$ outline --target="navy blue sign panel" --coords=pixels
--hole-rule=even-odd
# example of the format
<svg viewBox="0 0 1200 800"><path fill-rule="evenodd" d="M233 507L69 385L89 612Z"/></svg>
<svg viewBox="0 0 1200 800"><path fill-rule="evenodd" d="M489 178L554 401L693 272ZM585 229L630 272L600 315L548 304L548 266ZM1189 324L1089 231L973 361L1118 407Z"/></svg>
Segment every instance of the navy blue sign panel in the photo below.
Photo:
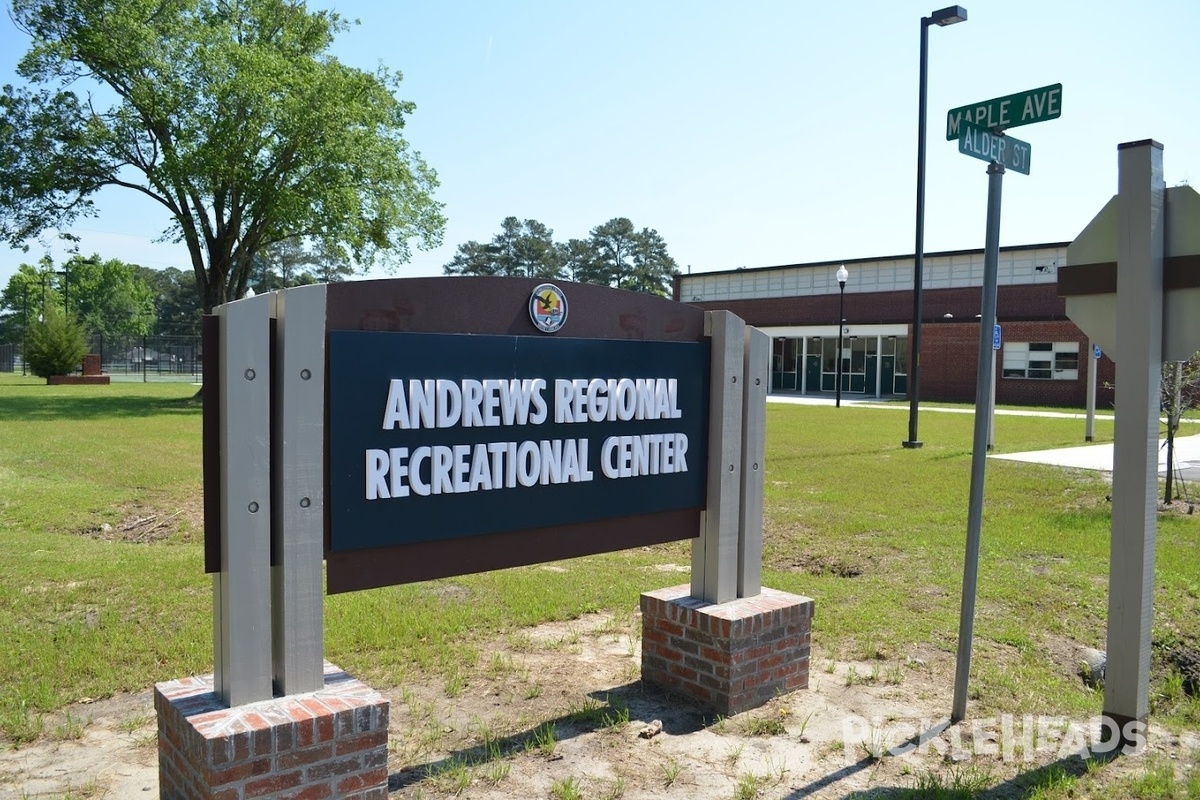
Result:
<svg viewBox="0 0 1200 800"><path fill-rule="evenodd" d="M329 549L341 552L547 527L704 506L707 474L708 389L710 349L709 343L334 330L328 334L329 391L327 408Z"/></svg>

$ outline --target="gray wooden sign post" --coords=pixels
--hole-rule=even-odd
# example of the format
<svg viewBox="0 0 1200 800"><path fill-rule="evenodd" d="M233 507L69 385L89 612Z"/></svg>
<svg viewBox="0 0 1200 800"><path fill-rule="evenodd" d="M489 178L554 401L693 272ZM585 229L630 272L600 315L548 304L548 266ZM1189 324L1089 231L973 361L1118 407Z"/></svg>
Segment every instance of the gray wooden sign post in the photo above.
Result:
<svg viewBox="0 0 1200 800"><path fill-rule="evenodd" d="M214 574L214 683L216 692L230 707L272 698L276 690L285 695L316 691L324 685L322 561L323 555L323 447L325 286L319 285L250 298L220 307L221 423L220 462L223 500L221 515L221 571ZM271 320L275 320L276 372L271 371ZM272 466L280 479L271 485Z"/></svg>
<svg viewBox="0 0 1200 800"><path fill-rule="evenodd" d="M770 339L766 334L745 325L744 321L727 311L706 311L705 330L711 337L708 490L708 506L703 515L700 536L693 541L691 595L710 603L724 603L738 598L755 596L761 592L762 505L765 446L765 406Z"/></svg>
<svg viewBox="0 0 1200 800"><path fill-rule="evenodd" d="M1122 743L1131 743L1141 733L1129 723L1144 724L1150 710L1148 693L1156 536L1158 419L1163 332L1164 186L1161 145L1151 140L1119 145L1119 198L1117 296L1119 305L1138 312L1117 315L1115 358L1117 367L1115 403L1120 415L1115 427L1107 657L1104 714L1120 728Z"/></svg>
<svg viewBox="0 0 1200 800"><path fill-rule="evenodd" d="M705 333L711 337L711 354L707 507L702 516L700 536L693 541L691 595L713 603L722 603L737 598L739 502L741 487L741 421L742 413L744 321L727 311L713 311L705 315Z"/></svg>
<svg viewBox="0 0 1200 800"><path fill-rule="evenodd" d="M269 329L276 298L271 294L222 305L219 316L221 373L219 379L222 413L220 421L221 547L220 571L214 574L214 691L227 705L236 706L272 698L270 539L271 535L270 428L271 369Z"/></svg>
<svg viewBox="0 0 1200 800"><path fill-rule="evenodd" d="M323 687L323 601L322 568L324 537L323 427L325 387L325 339L326 285L315 285L279 292L276 333L275 420L275 495L272 499L277 513L271 535L276 558L272 571L272 649L276 689L285 696L315 691Z"/></svg>
<svg viewBox="0 0 1200 800"><path fill-rule="evenodd" d="M1059 270L1059 294L1066 298L1067 314L1095 344L1111 355L1116 366L1113 491L1104 710L1106 740L1128 752L1143 745L1149 709L1149 672L1157 519L1157 465L1161 371L1164 361L1186 360L1200 344L1200 196L1189 186L1165 188L1161 144L1146 140L1118 145L1119 190L1068 248L1068 265Z"/></svg>

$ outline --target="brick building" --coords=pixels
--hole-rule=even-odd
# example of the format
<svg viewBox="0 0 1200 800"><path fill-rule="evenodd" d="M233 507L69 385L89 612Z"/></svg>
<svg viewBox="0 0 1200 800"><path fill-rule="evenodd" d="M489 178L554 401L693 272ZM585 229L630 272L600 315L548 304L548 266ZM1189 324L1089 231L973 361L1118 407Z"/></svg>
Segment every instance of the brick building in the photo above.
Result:
<svg viewBox="0 0 1200 800"><path fill-rule="evenodd" d="M674 299L709 309L728 309L772 337L771 392L832 393L836 387L839 293L835 272L843 264L849 273L844 296L842 371L842 396L888 398L906 395L913 309L913 256L895 256L680 275L674 279ZM1066 263L1067 242L1000 248L998 268L997 321L1002 327L1002 348L997 354L997 403L1085 406L1088 370L1097 367L1097 408L1112 406L1113 363L1106 355L1095 361L1088 338L1066 317L1064 300L1057 295L1057 269ZM923 270L921 399L974 402L984 254L981 249L926 253Z"/></svg>

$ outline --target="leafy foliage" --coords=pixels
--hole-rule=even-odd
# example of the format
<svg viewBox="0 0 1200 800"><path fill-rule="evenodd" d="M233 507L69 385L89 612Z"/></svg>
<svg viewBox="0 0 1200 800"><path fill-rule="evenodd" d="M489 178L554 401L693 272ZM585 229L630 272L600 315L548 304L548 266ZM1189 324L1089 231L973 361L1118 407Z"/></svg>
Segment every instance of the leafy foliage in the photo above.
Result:
<svg viewBox="0 0 1200 800"><path fill-rule="evenodd" d="M75 254L58 268L49 256L44 257L35 265L21 264L0 295L0 318L5 321L6 338L16 342L23 334L24 327L46 308L53 307L62 311L73 320L79 320L88 332L104 334L149 334L155 326L156 315L154 286L145 280L144 274L153 272L115 259L101 260L97 254L86 258Z"/></svg>
<svg viewBox="0 0 1200 800"><path fill-rule="evenodd" d="M163 205L173 220L166 233L185 243L205 310L245 294L257 254L269 246L298 236L312 239L344 263L400 263L408 258L411 238L424 248L439 245L444 222L440 204L431 199L437 177L400 134L413 105L395 98L401 75L382 67L373 74L350 68L328 54L330 43L349 24L334 11L311 12L294 0L184 0L165 4L156 0L13 0L10 18L33 39L17 70L34 88L5 86L0 101L0 236L14 247L50 228L66 229L79 217L95 214L90 196L107 185L138 191ZM94 81L104 91L78 96L75 86ZM111 95L116 101L106 109L99 100Z"/></svg>
<svg viewBox="0 0 1200 800"><path fill-rule="evenodd" d="M54 306L48 306L43 321L29 328L27 361L33 374L42 377L71 374L78 367L87 351L84 327Z"/></svg>
<svg viewBox="0 0 1200 800"><path fill-rule="evenodd" d="M446 275L484 275L551 279L561 277L563 265L562 257L553 240L553 231L537 220L529 219L522 221L510 216L501 222L501 231L487 244L470 241L459 247L454 259L444 267Z"/></svg>
<svg viewBox="0 0 1200 800"><path fill-rule="evenodd" d="M62 272L68 279L59 286L67 315L80 320L86 329L94 333L146 335L155 327L156 314L154 289L142 279L135 266L116 259L102 260L94 254L91 258L74 257L64 264Z"/></svg>
<svg viewBox="0 0 1200 800"><path fill-rule="evenodd" d="M198 333L202 306L193 276L175 267L168 267L160 270L140 267L134 267L140 278L151 288L155 302L157 320L154 333L162 335L194 335Z"/></svg>
<svg viewBox="0 0 1200 800"><path fill-rule="evenodd" d="M256 258L250 281L255 292L260 293L302 285L337 282L349 278L353 273L352 268L335 253L321 246L311 247L297 239L288 239L263 248Z"/></svg>
<svg viewBox="0 0 1200 800"><path fill-rule="evenodd" d="M647 228L636 230L628 218L615 218L592 229L588 239L571 239L564 243L554 243L553 231L537 220L508 217L502 223L502 230L486 245L472 240L460 245L454 259L443 267L446 275L489 275L560 279L605 285L664 296L669 292L671 278L677 271L677 264L669 254L664 240L655 230Z"/></svg>

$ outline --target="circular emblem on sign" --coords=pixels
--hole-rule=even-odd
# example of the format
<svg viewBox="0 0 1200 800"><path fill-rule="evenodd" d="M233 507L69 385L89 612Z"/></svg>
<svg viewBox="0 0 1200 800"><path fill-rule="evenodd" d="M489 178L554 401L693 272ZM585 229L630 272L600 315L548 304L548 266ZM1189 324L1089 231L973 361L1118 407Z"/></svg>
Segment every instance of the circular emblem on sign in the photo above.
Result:
<svg viewBox="0 0 1200 800"><path fill-rule="evenodd" d="M562 290L553 284L546 283L538 285L533 291L529 303L529 311L531 319L537 329L545 333L554 333L561 329L566 321L568 309L566 297Z"/></svg>

